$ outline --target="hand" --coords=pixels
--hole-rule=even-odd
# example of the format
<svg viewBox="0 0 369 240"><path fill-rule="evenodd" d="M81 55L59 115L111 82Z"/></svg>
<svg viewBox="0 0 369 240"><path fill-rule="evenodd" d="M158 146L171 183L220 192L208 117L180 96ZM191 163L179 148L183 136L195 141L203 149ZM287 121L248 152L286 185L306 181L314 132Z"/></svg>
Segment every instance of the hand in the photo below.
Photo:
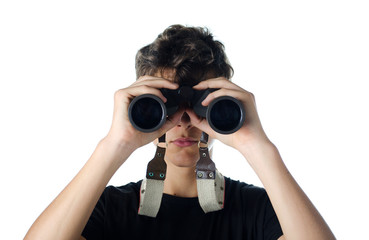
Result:
<svg viewBox="0 0 369 240"><path fill-rule="evenodd" d="M114 97L114 111L112 125L110 130L106 138L118 144L127 144L132 147L133 150L153 141L155 139L159 137L178 123L183 113L179 111L167 119L166 123L157 131L150 133L144 133L135 129L130 123L128 115L128 108L131 101L134 97L144 94L152 94L157 96L166 102L166 98L162 94L159 89L162 88L174 89L178 88L178 84L174 83L171 81L158 77L146 76L141 76L138 80L128 87L117 91Z"/></svg>
<svg viewBox="0 0 369 240"><path fill-rule="evenodd" d="M242 127L235 133L226 135L215 132L209 125L206 119L199 118L192 110L187 110L187 112L191 118L193 125L205 132L211 137L219 140L225 144L230 146L238 150L249 146L252 147L252 144L257 144L261 142L269 142L269 141L262 127L256 108L255 98L253 94L245 90L223 77L209 79L201 82L192 88L199 90L203 90L209 88L218 88L220 89L208 95L206 99L202 103L204 106L208 106L213 99L222 96L231 96L241 101L245 109L245 121Z"/></svg>

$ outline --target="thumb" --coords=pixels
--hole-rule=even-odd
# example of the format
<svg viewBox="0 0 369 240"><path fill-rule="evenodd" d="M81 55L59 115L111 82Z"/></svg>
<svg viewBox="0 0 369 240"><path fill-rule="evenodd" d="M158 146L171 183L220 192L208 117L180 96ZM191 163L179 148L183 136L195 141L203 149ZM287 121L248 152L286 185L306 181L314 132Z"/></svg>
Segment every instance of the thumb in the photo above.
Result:
<svg viewBox="0 0 369 240"><path fill-rule="evenodd" d="M165 123L164 124L161 128L160 131L161 135L165 133L172 128L176 126L180 123L181 118L184 112L185 111L181 109L171 116L167 118Z"/></svg>
<svg viewBox="0 0 369 240"><path fill-rule="evenodd" d="M207 118L200 117L191 109L187 109L186 113L189 115L191 122L192 125L197 128L208 134L209 136L214 137L215 135L215 131L211 128L206 119Z"/></svg>

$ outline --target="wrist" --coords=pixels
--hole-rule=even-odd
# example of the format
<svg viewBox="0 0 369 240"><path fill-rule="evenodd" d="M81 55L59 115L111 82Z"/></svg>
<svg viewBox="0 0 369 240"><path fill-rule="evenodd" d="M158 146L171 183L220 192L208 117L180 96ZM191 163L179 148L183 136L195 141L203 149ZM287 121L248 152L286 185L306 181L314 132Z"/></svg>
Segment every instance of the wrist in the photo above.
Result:
<svg viewBox="0 0 369 240"><path fill-rule="evenodd" d="M136 149L136 148L132 143L123 141L116 141L107 136L100 141L96 149L96 152L99 152L104 155L103 157L107 163L117 169L121 166Z"/></svg>
<svg viewBox="0 0 369 240"><path fill-rule="evenodd" d="M249 159L251 159L254 155L258 155L259 154L265 149L271 149L275 148L274 144L272 143L266 135L251 135L251 134L246 137L242 135L238 136L237 137L235 142L236 144L235 148L243 155Z"/></svg>
<svg viewBox="0 0 369 240"><path fill-rule="evenodd" d="M109 135L108 135L102 139L99 143L99 145L109 146L111 151L113 151L119 154L123 152L129 152L131 153L135 151L138 147L136 147L133 141L128 141L120 139L116 139L113 137Z"/></svg>
<svg viewBox="0 0 369 240"><path fill-rule="evenodd" d="M254 171L258 172L259 169L264 168L269 165L270 166L272 162L274 162L280 159L279 151L278 150L276 146L268 139L264 139L262 140L254 141L243 145L243 147L239 150L242 155L243 155L250 165L254 170Z"/></svg>

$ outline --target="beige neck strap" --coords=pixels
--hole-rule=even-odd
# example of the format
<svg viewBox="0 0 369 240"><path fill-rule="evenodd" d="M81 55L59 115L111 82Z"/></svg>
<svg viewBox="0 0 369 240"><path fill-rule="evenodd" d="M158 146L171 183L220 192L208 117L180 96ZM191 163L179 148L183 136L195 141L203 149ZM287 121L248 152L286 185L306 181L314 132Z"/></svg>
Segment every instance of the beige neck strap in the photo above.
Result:
<svg viewBox="0 0 369 240"><path fill-rule="evenodd" d="M208 140L208 135L203 132L199 144L199 148L200 158L197 163L196 168L197 184L198 196L200 205L205 213L220 210L224 207L224 196L225 186L224 177L216 170L214 162L211 159L209 153L207 144ZM146 176L141 185L140 194L140 201L138 214L153 217L155 218L160 208L166 174L166 164L164 160L165 152L165 148L159 146L159 144L165 142L165 134L159 138L159 143L154 157L148 164Z"/></svg>

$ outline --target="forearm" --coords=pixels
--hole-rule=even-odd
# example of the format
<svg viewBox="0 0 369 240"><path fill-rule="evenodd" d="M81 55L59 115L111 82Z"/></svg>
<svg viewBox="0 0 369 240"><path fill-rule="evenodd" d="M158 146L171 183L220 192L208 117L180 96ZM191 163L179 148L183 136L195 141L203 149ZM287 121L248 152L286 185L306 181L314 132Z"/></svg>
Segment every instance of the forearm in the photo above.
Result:
<svg viewBox="0 0 369 240"><path fill-rule="evenodd" d="M282 160L277 148L271 142L266 142L253 146L252 148L242 152L262 182L267 192L281 225L285 239L312 239L316 240L321 239L336 239L324 220L289 172Z"/></svg>
<svg viewBox="0 0 369 240"><path fill-rule="evenodd" d="M128 157L132 151L128 148L122 145L118 146L111 144L104 138L98 145L91 157L80 171L66 187L57 197L45 210L34 223L26 235L25 239L78 239L92 212L100 196L113 175L119 167Z"/></svg>

